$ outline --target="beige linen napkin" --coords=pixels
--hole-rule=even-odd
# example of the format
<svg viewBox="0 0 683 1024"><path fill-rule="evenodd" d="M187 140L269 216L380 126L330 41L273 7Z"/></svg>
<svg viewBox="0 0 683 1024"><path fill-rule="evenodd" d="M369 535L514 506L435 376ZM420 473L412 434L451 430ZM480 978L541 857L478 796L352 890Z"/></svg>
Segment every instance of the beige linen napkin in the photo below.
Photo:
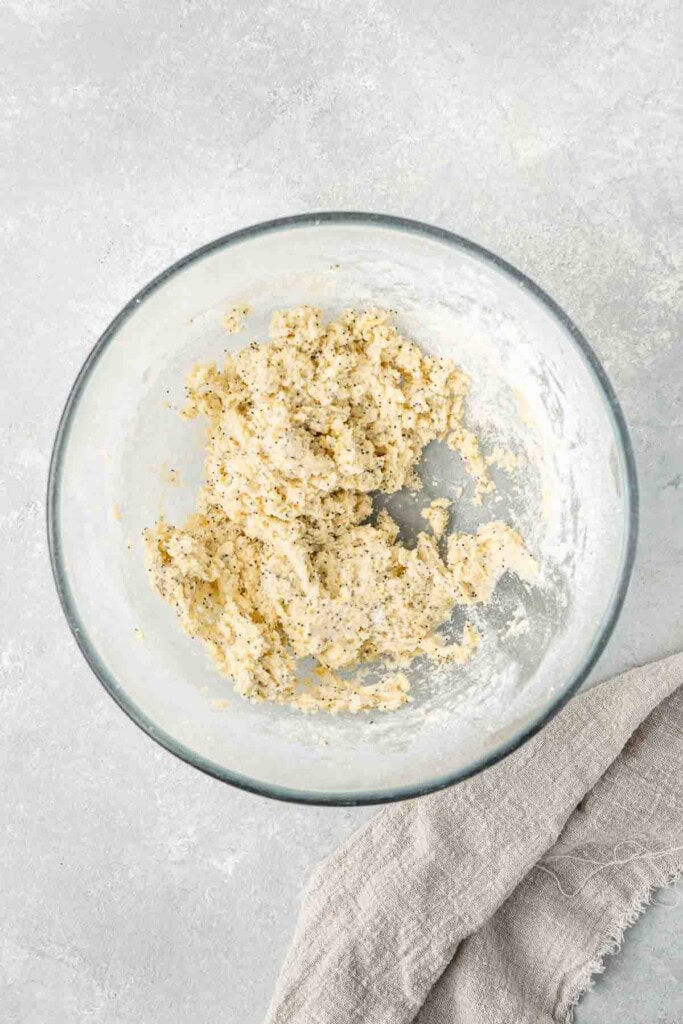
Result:
<svg viewBox="0 0 683 1024"><path fill-rule="evenodd" d="M551 1024L570 1020L573 1007L606 954L617 949L623 932L647 902L652 891L683 873L683 658L682 654L629 672L578 696L539 734L499 764L449 790L386 808L316 869L305 896L293 943L285 962L267 1018L267 1024L508 1024Z"/></svg>

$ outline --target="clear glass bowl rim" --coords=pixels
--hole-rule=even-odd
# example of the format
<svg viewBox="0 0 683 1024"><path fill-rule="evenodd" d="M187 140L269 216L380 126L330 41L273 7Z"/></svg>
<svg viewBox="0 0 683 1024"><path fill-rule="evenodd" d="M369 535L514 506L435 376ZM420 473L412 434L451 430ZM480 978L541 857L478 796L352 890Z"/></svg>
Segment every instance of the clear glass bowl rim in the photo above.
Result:
<svg viewBox="0 0 683 1024"><path fill-rule="evenodd" d="M636 553L639 513L637 476L633 451L624 415L604 369L588 342L567 314L540 286L508 262L475 242L442 228L398 216L354 211L330 211L292 215L263 222L226 234L184 256L160 273L133 297L103 332L84 362L69 393L57 429L49 467L46 505L48 546L53 577L65 617L84 658L105 689L132 721L169 752L205 773L245 791L288 802L333 806L356 806L387 803L417 797L449 787L502 760L542 729L579 689L602 654L616 624L627 592ZM250 238L299 227L314 227L322 224L375 226L420 235L473 254L506 274L536 297L565 328L595 379L610 415L625 471L628 510L626 539L618 582L602 626L578 670L547 709L493 751L460 770L418 785L400 786L379 792L347 793L315 793L260 782L211 761L177 741L173 736L158 727L126 694L104 664L89 637L72 594L62 556L58 510L66 447L81 396L102 353L114 340L120 328L146 298L180 270L219 249L228 248Z"/></svg>

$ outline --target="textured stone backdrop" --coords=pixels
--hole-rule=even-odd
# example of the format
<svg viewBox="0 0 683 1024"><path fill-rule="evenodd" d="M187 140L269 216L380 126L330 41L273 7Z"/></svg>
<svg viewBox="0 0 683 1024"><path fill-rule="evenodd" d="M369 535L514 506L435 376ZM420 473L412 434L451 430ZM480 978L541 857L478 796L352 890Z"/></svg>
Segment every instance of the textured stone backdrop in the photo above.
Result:
<svg viewBox="0 0 683 1024"><path fill-rule="evenodd" d="M477 240L519 266L553 295L585 332L609 370L633 432L643 496L640 555L627 606L595 678L671 651L683 644L683 353L680 336L680 94L675 52L681 12L676 0L499 0L277 0L237 4L223 0L0 0L0 204L2 364L0 411L0 1019L12 1024L259 1024L294 921L301 888L313 863L373 811L294 808L230 790L190 769L151 743L117 709L81 660L57 605L46 557L42 501L51 440L71 381L98 335L131 294L172 260L217 235L265 218L320 208L374 209L432 221ZM670 1024L683 1018L683 909L651 909L577 1014L581 1024ZM658 902L676 904L676 892L666 892Z"/></svg>

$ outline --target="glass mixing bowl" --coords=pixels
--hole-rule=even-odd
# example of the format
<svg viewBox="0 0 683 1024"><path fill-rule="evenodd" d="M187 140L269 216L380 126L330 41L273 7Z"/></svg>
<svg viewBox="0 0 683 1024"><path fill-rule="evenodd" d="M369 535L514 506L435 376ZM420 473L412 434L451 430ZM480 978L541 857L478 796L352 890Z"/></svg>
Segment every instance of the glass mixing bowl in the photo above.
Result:
<svg viewBox="0 0 683 1024"><path fill-rule="evenodd" d="M312 803L361 804L411 797L447 786L491 764L524 742L553 715L586 678L611 633L626 591L634 554L637 513L636 480L629 438L615 396L594 354L570 319L537 285L493 254L447 231L396 218L355 213L326 213L285 218L233 233L180 260L144 288L113 321L89 356L71 392L57 433L49 477L48 514L50 550L56 585L73 634L92 669L121 708L154 739L182 759L221 780L272 797ZM186 373L196 362L222 360L225 352L264 336L274 307L314 304L330 314L346 306L396 309L398 326L429 352L449 356L472 376L466 420L498 462L492 468L498 491L478 509L471 501L472 488L458 456L436 443L426 450L420 470L426 487L419 497L402 492L387 499L407 544L415 540L422 506L438 494L454 498L454 522L461 531L501 518L520 529L542 572L532 587L507 574L498 585L492 604L466 610L484 636L479 652L467 665L438 667L420 660L410 668L414 701L397 712L309 716L288 707L248 703L209 664L202 645L183 634L171 609L148 587L141 533L162 514L177 523L191 510L202 475L203 424L180 418ZM243 333L231 336L220 324L227 309L243 302L254 309ZM445 632L457 638L465 617L457 608ZM523 457L512 471L507 453Z"/></svg>

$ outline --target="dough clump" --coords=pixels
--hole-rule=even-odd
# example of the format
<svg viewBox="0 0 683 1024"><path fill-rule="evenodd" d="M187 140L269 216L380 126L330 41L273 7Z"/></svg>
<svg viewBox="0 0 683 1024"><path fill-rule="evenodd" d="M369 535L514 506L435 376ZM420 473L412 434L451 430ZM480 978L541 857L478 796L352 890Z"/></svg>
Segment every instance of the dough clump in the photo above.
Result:
<svg viewBox="0 0 683 1024"><path fill-rule="evenodd" d="M436 630L449 619L454 606L488 601L498 579L508 568L530 581L537 570L518 533L502 522L487 523L475 534L450 534L443 558L437 543L447 524L449 502L437 498L426 516L434 534L420 533L414 549L400 543L398 526L384 510L371 523L372 493L422 488L416 468L425 445L440 439L461 452L475 480L477 500L493 489L476 437L462 425L469 380L451 361L429 357L398 331L385 310L347 311L326 324L316 308L302 307L274 313L268 344L253 343L228 356L222 370L213 365L195 367L189 378L186 417L205 416L208 426L204 485L198 494L196 511L181 528L162 521L146 531L147 562L152 586L175 609L186 632L203 640L216 664L245 698L291 704L303 710L354 711L397 709L411 699L406 674L395 671L370 684L337 673L380 661L403 668L419 655L464 662L475 652L481 638L472 624L465 625L461 643L447 645ZM315 658L317 680L302 684L296 673L297 660Z"/></svg>

